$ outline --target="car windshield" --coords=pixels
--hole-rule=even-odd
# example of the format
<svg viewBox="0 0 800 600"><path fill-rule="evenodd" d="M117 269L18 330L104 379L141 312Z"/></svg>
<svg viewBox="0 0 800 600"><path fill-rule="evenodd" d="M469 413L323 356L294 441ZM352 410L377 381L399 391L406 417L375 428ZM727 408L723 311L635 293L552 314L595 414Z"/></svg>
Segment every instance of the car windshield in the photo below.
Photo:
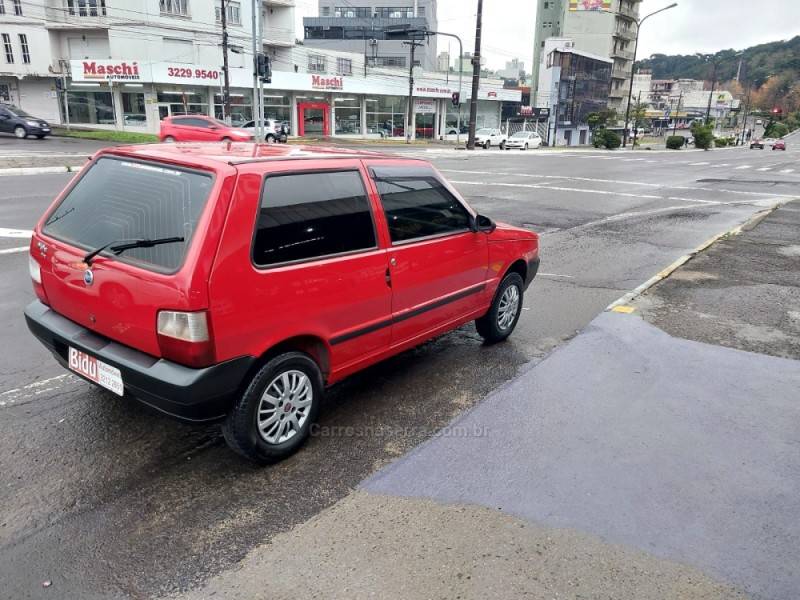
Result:
<svg viewBox="0 0 800 600"><path fill-rule="evenodd" d="M98 248L116 240L155 240L165 238L182 237L184 242L132 248L118 259L163 271L173 271L181 265L201 212L207 201L214 179L210 174L172 167L153 162L130 161L118 158L100 158L77 183L46 220L43 233L88 251Z"/></svg>
<svg viewBox="0 0 800 600"><path fill-rule="evenodd" d="M479 135L490 135L492 131L491 129L487 128L481 128L483 129L479 129L476 133Z"/></svg>

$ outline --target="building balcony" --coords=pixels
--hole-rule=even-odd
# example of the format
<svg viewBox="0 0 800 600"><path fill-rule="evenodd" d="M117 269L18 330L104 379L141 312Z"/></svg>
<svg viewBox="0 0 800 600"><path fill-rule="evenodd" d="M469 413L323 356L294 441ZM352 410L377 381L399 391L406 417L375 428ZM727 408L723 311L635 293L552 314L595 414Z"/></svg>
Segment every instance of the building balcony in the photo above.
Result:
<svg viewBox="0 0 800 600"><path fill-rule="evenodd" d="M264 45L271 46L289 47L294 45L296 39L294 30L284 28L272 27L267 26L264 30L262 37Z"/></svg>
<svg viewBox="0 0 800 600"><path fill-rule="evenodd" d="M626 80L630 78L631 74L631 71L627 69L617 68L613 68L611 73L612 79L622 79Z"/></svg>
<svg viewBox="0 0 800 600"><path fill-rule="evenodd" d="M619 49L612 52L612 57L619 58L631 61L634 59L634 55L633 51L629 50L623 50Z"/></svg>
<svg viewBox="0 0 800 600"><path fill-rule="evenodd" d="M105 6L98 3L94 5L77 1L53 0L45 8L45 27L49 29L89 29L94 28L107 29L109 25Z"/></svg>
<svg viewBox="0 0 800 600"><path fill-rule="evenodd" d="M638 6L634 4L634 8L628 8L624 0L620 0L620 9L617 11L618 15L629 18L634 20L638 19Z"/></svg>
<svg viewBox="0 0 800 600"><path fill-rule="evenodd" d="M615 30L614 35L620 38L631 41L636 39L636 27L632 26L628 28L623 27L618 24Z"/></svg>

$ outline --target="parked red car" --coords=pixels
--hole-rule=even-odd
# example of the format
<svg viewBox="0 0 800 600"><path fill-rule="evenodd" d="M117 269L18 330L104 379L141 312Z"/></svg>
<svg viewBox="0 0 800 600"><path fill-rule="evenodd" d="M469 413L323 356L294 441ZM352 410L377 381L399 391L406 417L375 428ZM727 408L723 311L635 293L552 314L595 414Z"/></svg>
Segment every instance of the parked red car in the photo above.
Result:
<svg viewBox="0 0 800 600"><path fill-rule="evenodd" d="M773 152L775 150L780 150L785 151L786 149L786 145L784 140L778 140L773 143L772 148Z"/></svg>
<svg viewBox="0 0 800 600"><path fill-rule="evenodd" d="M244 129L232 127L219 120L203 115L184 115L165 118L161 120L159 138L163 142L201 141L249 141L253 139L253 134Z"/></svg>
<svg viewBox="0 0 800 600"><path fill-rule="evenodd" d="M421 160L331 149L245 144L192 146L156 145L110 148L100 151L53 203L36 226L30 246L30 272L37 299L24 309L28 326L59 363L93 383L189 421L224 420L223 430L230 447L252 460L267 462L287 456L303 443L318 412L324 388L361 369L473 320L486 343L508 338L521 315L523 295L539 268L538 235L527 230L501 224L476 213L430 163Z"/></svg>

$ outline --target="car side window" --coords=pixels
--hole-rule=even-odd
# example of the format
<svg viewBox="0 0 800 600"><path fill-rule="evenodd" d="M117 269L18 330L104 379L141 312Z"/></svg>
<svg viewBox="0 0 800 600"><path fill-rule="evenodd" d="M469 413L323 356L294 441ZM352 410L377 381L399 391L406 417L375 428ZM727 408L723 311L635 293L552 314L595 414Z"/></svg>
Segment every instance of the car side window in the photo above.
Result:
<svg viewBox="0 0 800 600"><path fill-rule="evenodd" d="M397 243L432 236L465 231L470 228L470 216L465 208L444 186L432 169L421 167L374 167L372 171L380 196L392 242Z"/></svg>
<svg viewBox="0 0 800 600"><path fill-rule="evenodd" d="M173 118L173 122L175 125L186 126L191 126L195 127L208 128L208 122L202 119L186 117Z"/></svg>
<svg viewBox="0 0 800 600"><path fill-rule="evenodd" d="M267 177L263 189L252 253L254 264L263 267L276 264L310 259L375 248L377 244L374 226L369 202L361 175L357 170L277 175Z"/></svg>

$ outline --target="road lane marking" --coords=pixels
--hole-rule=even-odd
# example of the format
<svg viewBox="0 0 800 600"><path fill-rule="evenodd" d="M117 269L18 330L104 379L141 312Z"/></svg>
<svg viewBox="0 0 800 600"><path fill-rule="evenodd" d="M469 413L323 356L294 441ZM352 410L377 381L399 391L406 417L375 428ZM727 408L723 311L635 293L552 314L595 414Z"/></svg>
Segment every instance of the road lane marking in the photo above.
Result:
<svg viewBox="0 0 800 600"><path fill-rule="evenodd" d="M556 186L537 184L507 183L503 182L486 182L460 181L450 180L451 184L470 185L493 186L501 187L522 188L550 190L568 192L594 194L636 198L641 199L662 199L662 197L652 195L636 194L614 191L597 190Z"/></svg>
<svg viewBox="0 0 800 600"><path fill-rule="evenodd" d="M674 186L657 183L592 178L556 175L545 175L526 173L502 173L511 177L543 179L558 179L594 183L605 183L617 185L627 185L647 187L666 190L696 191L748 195L762 197L766 196L780 198L785 197L785 194L781 194L766 192L759 192L691 186ZM438 169L444 173L453 173L473 175L498 175L492 171L482 171L451 169ZM557 189L551 187L547 189Z"/></svg>
<svg viewBox="0 0 800 600"><path fill-rule="evenodd" d="M74 380L77 382L78 378L68 372L57 376L45 379L17 388L5 391L0 394L0 407L5 407L10 406L23 400L35 397L44 393L57 390L61 388L67 383Z"/></svg>
<svg viewBox="0 0 800 600"><path fill-rule="evenodd" d="M757 171L770 171L771 169L771 167L761 167L763 168L758 168Z"/></svg>
<svg viewBox="0 0 800 600"><path fill-rule="evenodd" d="M544 273L538 273L537 276L549 277L560 278L574 278L574 276L566 275L562 274Z"/></svg>
<svg viewBox="0 0 800 600"><path fill-rule="evenodd" d="M751 165L744 165L736 167L737 170L750 169L751 167Z"/></svg>
<svg viewBox="0 0 800 600"><path fill-rule="evenodd" d="M0 237L6 238L10 238L29 239L32 235L33 231L31 230L10 228L4 228L0 227Z"/></svg>
<svg viewBox="0 0 800 600"><path fill-rule="evenodd" d="M782 173L790 173L794 172L795 169L793 169L789 168L791 169L786 169L779 171Z"/></svg>
<svg viewBox="0 0 800 600"><path fill-rule="evenodd" d="M27 245L22 247L17 247L5 249L0 250L0 255L11 254L17 253L26 252L30 249Z"/></svg>
<svg viewBox="0 0 800 600"><path fill-rule="evenodd" d="M708 165L711 163L707 162L696 162L694 163L689 163L690 166L701 166Z"/></svg>

